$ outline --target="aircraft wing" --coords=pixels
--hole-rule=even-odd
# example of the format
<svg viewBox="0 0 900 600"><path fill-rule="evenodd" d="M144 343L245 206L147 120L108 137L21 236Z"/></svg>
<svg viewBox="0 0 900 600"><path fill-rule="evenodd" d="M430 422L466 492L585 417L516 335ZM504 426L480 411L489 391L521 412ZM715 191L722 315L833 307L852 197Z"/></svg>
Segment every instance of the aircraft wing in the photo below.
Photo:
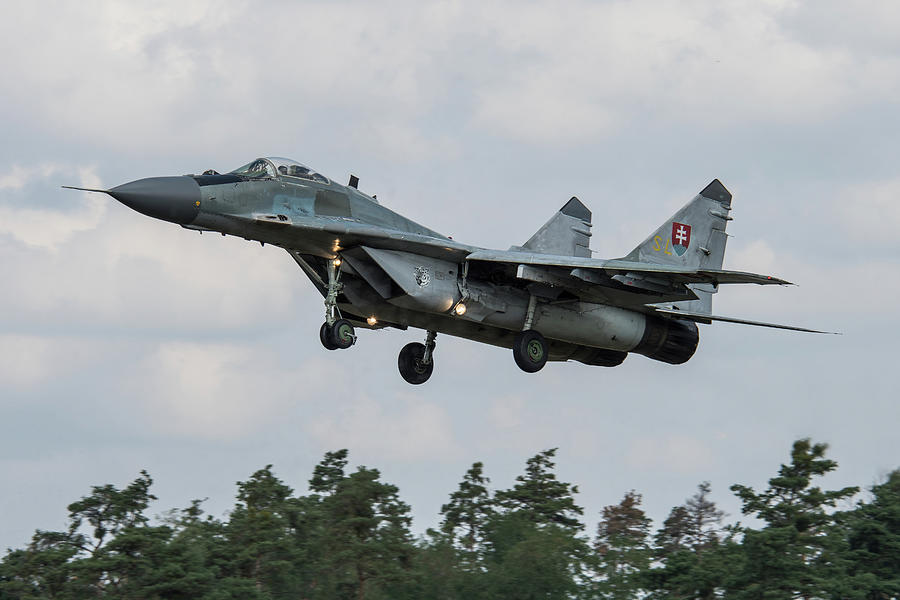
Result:
<svg viewBox="0 0 900 600"><path fill-rule="evenodd" d="M584 272L613 278L617 275L627 278L660 282L667 282L672 285L683 285L689 283L721 284L744 283L751 283L763 285L793 285L788 281L768 275L763 275L745 272L716 269L687 269L682 267L616 259L608 260L507 251L480 250L469 254L466 260L470 262L477 261L543 267L552 267L583 271L572 275L577 278Z"/></svg>
<svg viewBox="0 0 900 600"><path fill-rule="evenodd" d="M814 333L834 333L793 326L762 322L716 315L671 304L698 298L693 288L702 289L721 284L748 283L763 285L792 285L788 281L768 275L718 269L695 269L618 259L600 260L583 257L561 256L512 251L478 250L468 255L467 260L470 264L505 271L527 284L536 283L563 290L579 298L623 306L646 313L656 313L702 323L717 321Z"/></svg>

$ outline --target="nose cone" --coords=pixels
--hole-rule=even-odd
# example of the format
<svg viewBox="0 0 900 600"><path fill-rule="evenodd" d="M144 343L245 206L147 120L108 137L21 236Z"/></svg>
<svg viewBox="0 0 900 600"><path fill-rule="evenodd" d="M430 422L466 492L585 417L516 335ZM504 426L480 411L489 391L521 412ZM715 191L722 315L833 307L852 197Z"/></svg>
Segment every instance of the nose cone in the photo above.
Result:
<svg viewBox="0 0 900 600"><path fill-rule="evenodd" d="M112 188L108 193L123 204L145 215L179 224L189 224L198 216L201 197L200 187L193 178L184 176L177 177L157 177L141 179Z"/></svg>

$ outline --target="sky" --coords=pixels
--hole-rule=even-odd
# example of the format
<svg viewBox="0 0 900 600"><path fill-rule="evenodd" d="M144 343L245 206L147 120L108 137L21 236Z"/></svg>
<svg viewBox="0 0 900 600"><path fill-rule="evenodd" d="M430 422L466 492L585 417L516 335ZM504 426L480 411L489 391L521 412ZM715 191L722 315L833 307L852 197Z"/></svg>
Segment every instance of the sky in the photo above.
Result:
<svg viewBox="0 0 900 600"><path fill-rule="evenodd" d="M839 468L821 483L826 487L871 486L900 465L900 408L896 388L900 284L900 5L875 0L802 2L776 0L492 2L26 2L0 19L0 514L0 549L25 546L34 530L64 528L67 505L101 484L127 485L145 468L154 479L155 515L206 497L205 509L219 518L234 504L235 484L266 465L300 494L325 451L348 447L350 464L378 468L413 508L415 532L437 525L439 509L473 462L482 461L495 489L509 488L534 454L556 446L559 479L578 485L588 532L593 532L601 510L634 489L657 525L705 480L730 521L746 520L728 487L736 482L763 489L800 437L828 443ZM682 367L632 355L617 369L553 362L536 375L520 372L509 351L439 335L434 376L423 386L406 385L396 370L396 352L425 334L416 330L364 332L350 351L327 352L316 338L324 313L322 299L285 251L233 238L201 234L145 217L102 195L63 190L60 186L110 187L144 177L230 170L259 156L290 156L341 182L356 173L364 190L403 215L465 243L499 249L522 243L574 194L592 210L595 257L622 257L715 177L735 194L724 268L772 274L798 286L731 286L714 297L715 313L839 332L841 336L805 334L721 323L701 327L699 351Z"/></svg>

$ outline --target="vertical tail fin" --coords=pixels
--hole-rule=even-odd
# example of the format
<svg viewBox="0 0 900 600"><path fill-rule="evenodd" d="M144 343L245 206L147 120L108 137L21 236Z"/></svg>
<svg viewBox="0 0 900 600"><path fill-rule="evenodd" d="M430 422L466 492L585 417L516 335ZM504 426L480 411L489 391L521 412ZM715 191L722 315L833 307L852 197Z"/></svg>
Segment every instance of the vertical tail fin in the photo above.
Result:
<svg viewBox="0 0 900 600"><path fill-rule="evenodd" d="M521 247L538 253L570 256L587 257L591 256L589 244L592 212L577 198L573 197Z"/></svg>
<svg viewBox="0 0 900 600"><path fill-rule="evenodd" d="M728 214L731 209L732 195L719 180L715 179L664 223L652 234L628 254L624 259L634 261L678 266L695 269L718 269L722 268L727 238L725 231L727 222L732 219ZM718 288L708 284L691 284L691 288L699 299L676 303L680 308L697 312L711 312L711 298Z"/></svg>

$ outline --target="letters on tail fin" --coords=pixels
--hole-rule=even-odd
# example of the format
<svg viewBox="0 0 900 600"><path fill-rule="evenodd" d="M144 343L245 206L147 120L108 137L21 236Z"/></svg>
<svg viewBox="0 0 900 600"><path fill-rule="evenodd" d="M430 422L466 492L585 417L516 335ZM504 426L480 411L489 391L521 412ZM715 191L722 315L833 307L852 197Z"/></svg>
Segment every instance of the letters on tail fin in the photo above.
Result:
<svg viewBox="0 0 900 600"><path fill-rule="evenodd" d="M577 197L573 197L524 244L522 248L536 253L583 257L590 257L591 212Z"/></svg>
<svg viewBox="0 0 900 600"><path fill-rule="evenodd" d="M625 260L678 266L691 269L721 269L723 262L727 237L725 231L727 223L731 218L728 214L731 208L732 195L719 180L715 179L626 256ZM689 284L699 299L675 303L684 310L709 313L712 305L711 298L718 288L710 284Z"/></svg>

